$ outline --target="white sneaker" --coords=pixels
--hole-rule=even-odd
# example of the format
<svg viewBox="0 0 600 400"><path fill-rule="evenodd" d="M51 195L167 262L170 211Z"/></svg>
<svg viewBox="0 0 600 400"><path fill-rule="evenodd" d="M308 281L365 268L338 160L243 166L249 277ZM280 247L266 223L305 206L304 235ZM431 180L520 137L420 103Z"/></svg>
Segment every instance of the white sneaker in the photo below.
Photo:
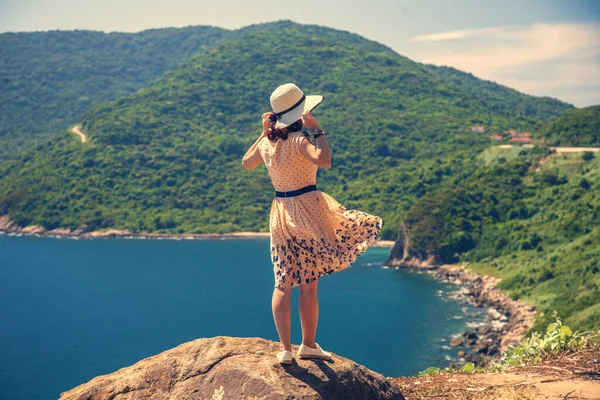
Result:
<svg viewBox="0 0 600 400"><path fill-rule="evenodd" d="M297 357L302 359L306 359L313 358L327 360L333 360L332 353L322 350L318 343L316 343L316 348L314 349L309 347L301 344L297 352Z"/></svg>
<svg viewBox="0 0 600 400"><path fill-rule="evenodd" d="M280 351L276 356L278 360L281 364L285 364L287 365L292 364L293 356L293 355L291 351L283 350L285 351Z"/></svg>

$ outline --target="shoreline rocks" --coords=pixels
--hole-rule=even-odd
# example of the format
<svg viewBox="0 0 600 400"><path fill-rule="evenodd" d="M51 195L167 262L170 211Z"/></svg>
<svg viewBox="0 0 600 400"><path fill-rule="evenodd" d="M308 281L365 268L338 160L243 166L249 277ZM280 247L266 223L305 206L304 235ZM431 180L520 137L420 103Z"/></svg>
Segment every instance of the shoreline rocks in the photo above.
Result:
<svg viewBox="0 0 600 400"><path fill-rule="evenodd" d="M334 354L333 361L295 359L290 366L282 366L275 357L280 344L260 338L239 338L220 336L218 337L197 339L150 357L106 375L98 376L70 390L61 393L60 400L101 399L221 399L271 400L312 399L355 399L368 400L373 399L404 400L399 387L382 375L352 361ZM293 346L294 355L299 346Z"/></svg>
<svg viewBox="0 0 600 400"><path fill-rule="evenodd" d="M173 234L167 233L134 233L125 229L110 229L99 231L84 231L80 229L73 230L58 228L51 230L35 225L24 227L20 227L14 224L6 214L0 217L0 235L4 234L18 236L55 237L61 238L84 239L116 238L139 239L161 239L184 240L192 240L214 238L270 238L270 232L243 232L221 233L202 233L198 234L190 233ZM392 247L395 242L388 240L377 240L372 247Z"/></svg>
<svg viewBox="0 0 600 400"><path fill-rule="evenodd" d="M449 297L459 301L471 304L480 309L487 309L485 326L468 329L459 336L451 338L449 344L457 350L458 361L449 365L456 366L469 362L483 366L491 360L496 361L500 359L502 353L510 346L516 346L520 344L528 331L535 323L535 308L519 300L514 300L500 290L497 286L501 279L482 275L466 270L465 266L446 264L436 265L432 264L432 259L424 261L417 259L400 260L390 256L385 265L415 271L425 271L437 279L446 282L450 282L464 286Z"/></svg>
<svg viewBox="0 0 600 400"><path fill-rule="evenodd" d="M0 231L9 231L13 229L16 229L13 222L10 219L8 215L0 215Z"/></svg>
<svg viewBox="0 0 600 400"><path fill-rule="evenodd" d="M72 230L61 228L49 230L39 226L35 225L24 227L20 227L12 222L7 214L0 216L0 234L46 237L58 237L88 239L122 237L120 238L157 239L190 239L242 237L269 237L269 232L238 232L219 234L221 233L204 233L200 234L186 233L177 234L157 233L134 233L125 229L110 229L98 231L85 231L81 229Z"/></svg>

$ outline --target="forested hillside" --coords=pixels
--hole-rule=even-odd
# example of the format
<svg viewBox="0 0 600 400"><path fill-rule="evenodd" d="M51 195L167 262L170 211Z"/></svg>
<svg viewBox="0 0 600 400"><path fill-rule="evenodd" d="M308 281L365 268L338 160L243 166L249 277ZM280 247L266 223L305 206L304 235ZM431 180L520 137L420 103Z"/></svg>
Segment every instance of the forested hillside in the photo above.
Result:
<svg viewBox="0 0 600 400"><path fill-rule="evenodd" d="M0 34L0 122L0 161L12 157L21 150L33 148L39 140L64 129L78 121L83 112L94 105L133 93L180 64L184 59L224 38L232 32L218 28L199 26L184 28L155 29L136 33L107 33L88 31L59 31Z"/></svg>
<svg viewBox="0 0 600 400"><path fill-rule="evenodd" d="M537 136L545 138L546 145L555 146L577 146L584 147L589 146L596 147L600 147L600 105L580 109L572 110L567 112L557 120L549 123L540 130Z"/></svg>
<svg viewBox="0 0 600 400"><path fill-rule="evenodd" d="M510 129L521 131L527 131L529 126L535 125L540 113L552 114L563 103L556 99L545 97L524 96L514 89L499 85L493 82L480 79L469 73L458 70L451 67L439 67L430 65L426 66L438 74L445 83L454 85L468 93L490 112L485 125L490 126L494 125L494 117L499 113L512 113L520 117ZM491 132L488 128L488 133L501 133L502 131ZM569 109L575 109L571 105Z"/></svg>
<svg viewBox="0 0 600 400"><path fill-rule="evenodd" d="M492 108L474 94L478 79L461 82L459 73L450 80L436 69L414 62L381 45L349 33L321 27L279 22L249 27L188 59L179 67L135 94L93 107L83 116L83 129L91 140L83 144L68 131L0 167L0 214L8 213L17 224L92 230L110 227L126 228L136 232L204 232L267 231L267 218L273 193L264 165L249 173L241 168L241 156L260 133L260 115L269 109L269 95L275 87L286 82L295 82L308 93L324 94L326 100L315 112L327 134L333 153L333 168L319 172L319 187L348 206L381 215L384 221L383 238L395 238L402 219L417 199L439 187L461 183L480 167L472 159L489 144L488 135L471 132L471 125L488 124L489 131L513 128L536 130L573 107L555 100L539 99L495 86L504 96L507 106L497 97ZM485 81L482 91L492 93L494 85ZM527 104L513 110L511 104Z"/></svg>
<svg viewBox="0 0 600 400"><path fill-rule="evenodd" d="M557 310L572 327L589 328L600 327L600 158L590 153L578 153L548 157L550 151L538 148L522 148L516 157L510 156L514 149L501 149L491 158L489 149L479 157L480 169L465 181L457 185L450 185L425 195L410 209L404 221L409 239L409 255L423 259L433 255L439 263L469 262L470 268L482 273L503 277L500 287L508 291L515 298L522 298L539 307L542 314L535 328L543 328L552 318L552 311ZM396 256L401 255L405 249L396 248Z"/></svg>

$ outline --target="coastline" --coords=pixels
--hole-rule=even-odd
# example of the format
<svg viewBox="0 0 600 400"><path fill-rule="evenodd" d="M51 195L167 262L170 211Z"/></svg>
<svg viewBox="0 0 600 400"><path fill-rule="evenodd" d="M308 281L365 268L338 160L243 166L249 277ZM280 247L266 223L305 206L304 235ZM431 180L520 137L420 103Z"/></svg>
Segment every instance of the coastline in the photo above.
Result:
<svg viewBox="0 0 600 400"><path fill-rule="evenodd" d="M496 286L502 279L493 277L481 275L466 269L467 263L462 265L448 264L435 265L417 260L405 261L391 258L384 264L391 268L398 268L416 272L424 272L429 274L435 279L463 286L449 297L466 304L470 304L481 310L486 317L485 326L466 329L463 333L448 339L449 346L457 352L458 363L451 363L451 366L459 366L468 362L483 366L492 361L498 361L509 346L517 346L524 340L526 333L534 326L536 308L520 300L514 300Z"/></svg>
<svg viewBox="0 0 600 400"><path fill-rule="evenodd" d="M85 232L79 229L73 230L58 228L50 230L34 225L24 227L20 227L14 224L7 215L0 216L0 235L47 237L62 238L85 239L110 238L149 239L195 240L217 238L221 239L238 238L270 238L270 232L242 232L220 233L182 233L178 234L162 233L134 233L128 230L112 229ZM395 242L388 240L377 240L372 247L392 247Z"/></svg>
<svg viewBox="0 0 600 400"><path fill-rule="evenodd" d="M411 271L428 273L435 279L463 286L449 297L464 303L471 304L486 314L486 322L484 326L466 329L462 334L448 339L449 345L457 351L457 356L460 363L472 362L481 366L487 361L500 359L501 353L511 346L520 345L528 330L535 324L535 308L519 300L514 300L500 290L497 286L501 279L482 275L466 270L465 265L454 265L448 264L432 265L429 260L402 260L391 256L383 265L392 268L399 268ZM56 229L50 230L37 226L20 227L13 223L7 215L0 216L0 235L85 239L119 238L132 239L155 239L188 240L246 238L270 238L270 232L203 233L199 234L187 233L176 234L156 233L136 233L126 230L113 229L85 232L81 230ZM371 246L392 248L396 242L389 240L378 240Z"/></svg>

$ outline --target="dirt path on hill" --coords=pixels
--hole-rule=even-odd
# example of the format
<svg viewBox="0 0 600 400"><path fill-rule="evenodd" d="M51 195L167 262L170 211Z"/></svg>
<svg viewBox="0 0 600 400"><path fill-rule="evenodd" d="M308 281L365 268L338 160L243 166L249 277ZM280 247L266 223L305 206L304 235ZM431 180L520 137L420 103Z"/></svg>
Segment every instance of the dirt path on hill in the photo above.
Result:
<svg viewBox="0 0 600 400"><path fill-rule="evenodd" d="M72 132L79 136L81 140L82 143L86 143L87 141L87 136L82 132L81 131L79 126L77 125L72 128Z"/></svg>
<svg viewBox="0 0 600 400"><path fill-rule="evenodd" d="M549 146L548 149L556 151L556 153L567 153L588 152L600 152L600 148L598 147L555 147ZM498 145L493 147L505 149L509 149L515 146L511 144L505 144L503 145ZM530 148L535 146L530 144L519 146L521 147Z"/></svg>
<svg viewBox="0 0 600 400"><path fill-rule="evenodd" d="M586 152L600 152L600 148L590 147L548 147L548 148L557 152L558 153L567 153Z"/></svg>

